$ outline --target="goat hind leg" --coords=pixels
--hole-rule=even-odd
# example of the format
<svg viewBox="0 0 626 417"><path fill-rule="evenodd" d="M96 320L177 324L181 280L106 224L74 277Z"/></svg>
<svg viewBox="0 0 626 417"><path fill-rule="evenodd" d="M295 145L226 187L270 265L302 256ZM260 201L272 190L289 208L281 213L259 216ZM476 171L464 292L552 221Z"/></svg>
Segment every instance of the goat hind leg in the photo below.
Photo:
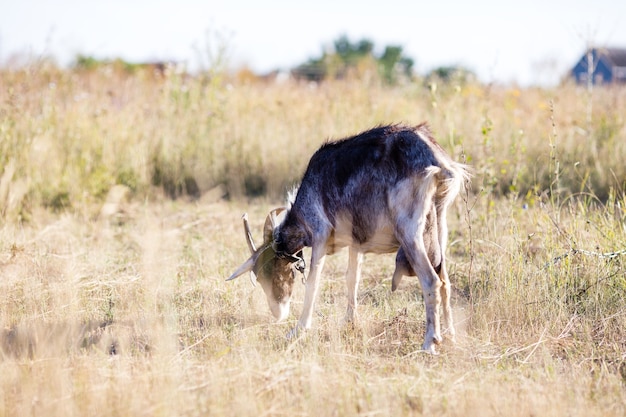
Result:
<svg viewBox="0 0 626 417"><path fill-rule="evenodd" d="M441 282L440 292L442 303L444 330L451 341L454 342L455 340L456 333L453 321L452 312L450 301L451 291L451 284L446 270L445 269L445 263L442 261L440 274L439 275Z"/></svg>
<svg viewBox="0 0 626 417"><path fill-rule="evenodd" d="M426 331L423 349L428 352L435 353L434 344L438 344L442 341L439 308L441 300L440 288L442 284L427 256L420 227L418 233L410 234L400 231L399 238L406 256L414 271L419 278L422 289L424 299L426 316Z"/></svg>
<svg viewBox="0 0 626 417"><path fill-rule="evenodd" d="M452 311L450 303L451 291L452 289L447 270L445 256L448 237L448 231L446 215L447 211L446 207L438 207L437 219L438 223L438 237L441 253L441 262L438 274L442 284L440 290L441 294L444 326L447 332L448 338L454 342L456 334L452 315Z"/></svg>

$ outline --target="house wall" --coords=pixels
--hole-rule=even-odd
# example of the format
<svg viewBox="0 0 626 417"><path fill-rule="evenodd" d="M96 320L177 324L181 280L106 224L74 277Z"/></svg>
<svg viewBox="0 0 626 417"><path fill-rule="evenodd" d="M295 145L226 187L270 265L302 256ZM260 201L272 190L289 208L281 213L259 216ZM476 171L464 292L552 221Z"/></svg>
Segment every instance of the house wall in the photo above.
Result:
<svg viewBox="0 0 626 417"><path fill-rule="evenodd" d="M613 75L611 66L604 57L599 57L596 51L593 51L593 63L595 67L593 74L593 84L604 84L613 82ZM572 74L578 84L586 84L588 76L588 67L587 54L585 54L579 61L573 69Z"/></svg>

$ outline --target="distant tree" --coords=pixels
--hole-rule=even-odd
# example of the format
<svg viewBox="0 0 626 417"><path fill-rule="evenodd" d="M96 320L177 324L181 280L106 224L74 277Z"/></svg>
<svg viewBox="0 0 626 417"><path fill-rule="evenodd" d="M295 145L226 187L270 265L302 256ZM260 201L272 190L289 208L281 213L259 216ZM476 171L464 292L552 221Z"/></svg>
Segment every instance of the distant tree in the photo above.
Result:
<svg viewBox="0 0 626 417"><path fill-rule="evenodd" d="M414 61L410 58L403 56L402 46L387 46L382 55L378 60L380 64L382 75L385 81L391 84L397 82L400 75L409 78L411 78Z"/></svg>
<svg viewBox="0 0 626 417"><path fill-rule="evenodd" d="M463 84L474 81L476 78L475 74L470 70L462 66L454 65L448 66L441 66L434 69L427 74L426 78L427 82L440 82L446 84L453 82Z"/></svg>
<svg viewBox="0 0 626 417"><path fill-rule="evenodd" d="M102 60L97 59L91 56L88 56L80 54L76 56L73 65L73 67L77 69L90 70L97 68L108 63Z"/></svg>
<svg viewBox="0 0 626 417"><path fill-rule="evenodd" d="M346 35L342 35L334 41L332 51L324 51L321 57L311 59L295 68L293 72L298 76L313 81L320 81L327 78L341 79L354 72L363 64L366 68L373 61L373 67L377 67L383 80L389 83L396 83L400 76L410 77L414 63L412 59L404 56L402 46L387 46L379 57L374 54L374 44L371 40L363 39L353 43Z"/></svg>
<svg viewBox="0 0 626 417"><path fill-rule="evenodd" d="M371 55L375 44L369 40L363 39L355 43L350 42L346 35L343 35L334 42L334 46L335 52L343 63L346 65L356 65L359 60Z"/></svg>
<svg viewBox="0 0 626 417"><path fill-rule="evenodd" d="M143 67L149 64L139 64L126 61L120 58L110 59L101 59L86 55L78 54L75 58L73 65L72 65L74 69L91 71L103 67L110 67L120 72L130 74Z"/></svg>
<svg viewBox="0 0 626 417"><path fill-rule="evenodd" d="M314 81L316 82L324 80L327 76L328 70L323 58L312 58L304 63L299 65L291 71L296 77L304 79L310 81Z"/></svg>

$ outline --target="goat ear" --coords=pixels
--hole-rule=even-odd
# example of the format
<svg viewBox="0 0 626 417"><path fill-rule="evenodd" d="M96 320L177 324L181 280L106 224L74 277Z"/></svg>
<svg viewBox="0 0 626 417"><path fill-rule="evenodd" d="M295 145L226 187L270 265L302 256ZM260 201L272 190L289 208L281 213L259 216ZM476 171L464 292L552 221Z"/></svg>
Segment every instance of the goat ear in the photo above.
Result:
<svg viewBox="0 0 626 417"><path fill-rule="evenodd" d="M270 212L266 218L263 230L263 239L265 244L269 243L273 241L273 232L277 225L277 218L282 212L286 210L286 207L281 207L274 209Z"/></svg>

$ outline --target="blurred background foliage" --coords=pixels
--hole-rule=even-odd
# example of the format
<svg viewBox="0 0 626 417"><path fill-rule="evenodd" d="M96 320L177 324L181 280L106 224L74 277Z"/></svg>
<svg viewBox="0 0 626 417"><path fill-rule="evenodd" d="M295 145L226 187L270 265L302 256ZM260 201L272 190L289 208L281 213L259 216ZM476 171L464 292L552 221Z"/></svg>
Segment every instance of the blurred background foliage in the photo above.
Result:
<svg viewBox="0 0 626 417"><path fill-rule="evenodd" d="M456 66L439 67L424 75L414 74L412 60L404 56L400 46L386 46L378 53L373 43L365 39L354 42L342 35L334 42L334 48L284 74L256 74L244 68L233 70L226 66L228 47L216 45L207 55L207 69L192 74L176 63L161 62L137 64L78 56L72 68L64 69L44 59L19 68L2 68L0 76L0 209L6 217L25 219L31 207L44 206L54 211L99 206L114 185L125 185L135 197L198 198L211 189L230 199L261 197L280 200L287 190L298 182L312 153L327 139L346 137L380 124L429 122L440 143L457 159L469 163L475 171L472 192L485 194L490 199L513 197L532 205L540 198L578 196L603 202L623 199L626 183L625 96L623 86L586 89L567 82L550 89L480 84L469 70Z"/></svg>

